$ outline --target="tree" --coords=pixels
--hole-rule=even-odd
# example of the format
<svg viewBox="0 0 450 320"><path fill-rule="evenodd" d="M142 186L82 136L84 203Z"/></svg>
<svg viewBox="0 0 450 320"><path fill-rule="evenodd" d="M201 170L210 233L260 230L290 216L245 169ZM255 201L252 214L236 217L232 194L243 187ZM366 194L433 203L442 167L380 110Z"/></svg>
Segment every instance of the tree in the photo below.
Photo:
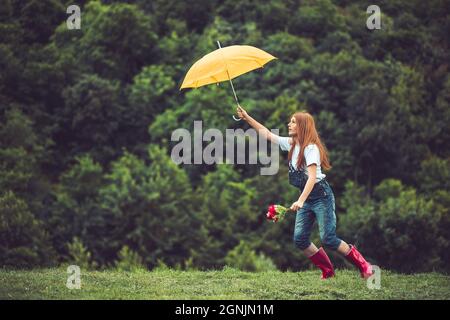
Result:
<svg viewBox="0 0 450 320"><path fill-rule="evenodd" d="M107 257L115 253L108 252L104 244L106 239L102 239L107 235L108 217L105 212L100 209L99 205L98 195L100 188L104 185L103 173L103 169L99 163L94 162L89 153L75 158L76 163L61 175L59 183L52 193L53 199L50 205L49 215L47 224L52 231L51 236L53 245L62 259L68 259L70 255L68 244L76 238L85 245L92 255L92 259L101 264L107 263ZM79 247L76 240L74 249Z"/></svg>
<svg viewBox="0 0 450 320"><path fill-rule="evenodd" d="M255 212L251 204L254 197L254 190L243 182L239 182L239 175L228 165L223 164L218 166L216 170L204 176L201 183L195 191L197 195L196 200L199 214L211 240L202 249L203 256L198 257L202 265L210 268L223 266L225 257L228 251L238 244L240 240L248 238L254 230L259 225L258 213Z"/></svg>
<svg viewBox="0 0 450 320"><path fill-rule="evenodd" d="M448 142L450 139L450 131L447 124L450 122L450 77L448 74L443 81L442 88L437 95L436 104L433 106L428 106L427 111L427 116L433 119L427 131L431 131L430 139L429 140L430 150L435 154L442 157L449 157L450 155L447 146Z"/></svg>
<svg viewBox="0 0 450 320"><path fill-rule="evenodd" d="M101 78L114 79L129 83L132 79L143 66L157 61L157 43L158 37L155 31L157 26L152 16L144 14L136 5L120 3L105 5L98 1L90 1L83 10L83 26L78 40L75 47L81 67L88 67L90 72L97 73ZM58 36L66 41L60 44L70 50L74 46L70 41L72 31L65 28L58 32L68 34Z"/></svg>
<svg viewBox="0 0 450 320"><path fill-rule="evenodd" d="M158 34L164 35L167 34L169 26L171 26L166 23L172 19L176 19L185 22L190 31L197 32L201 32L205 26L209 23L217 6L216 1L206 0L201 0L193 2L182 2L174 0L155 0L150 3L144 0L138 0L138 4L146 11L154 16L158 27Z"/></svg>
<svg viewBox="0 0 450 320"><path fill-rule="evenodd" d="M57 142L61 149L67 152L66 157L70 159L82 153L90 152L94 159L104 164L113 159L117 154L117 148L120 148L124 140L119 134L121 126L124 122L125 113L128 111L120 99L120 87L118 82L101 78L95 75L85 75L75 84L65 89L63 94L65 102L64 108L60 113L63 118L60 120L62 124Z"/></svg>
<svg viewBox="0 0 450 320"><path fill-rule="evenodd" d="M20 107L16 105L5 111L4 121L0 122L0 189L5 191L9 190L13 192L20 198L25 201L30 211L40 219L44 207L42 202L48 194L50 189L48 179L42 174L41 165L44 161L46 154L43 143L35 132L35 125L31 119L21 111Z"/></svg>
<svg viewBox="0 0 450 320"><path fill-rule="evenodd" d="M65 6L58 0L30 0L25 5L19 1L14 1L16 5L20 8L20 22L22 27L29 32L24 33L24 40L34 42L43 43L47 42L50 37L53 33L56 26L63 21L65 21Z"/></svg>
<svg viewBox="0 0 450 320"><path fill-rule="evenodd" d="M5 122L0 123L0 159L2 160L0 164L0 190L10 190L25 195L30 189L32 179L37 177L39 155L43 151L33 130L31 120L26 116L17 108L11 108L5 112Z"/></svg>
<svg viewBox="0 0 450 320"><path fill-rule="evenodd" d="M311 1L305 5L299 6L298 10L295 15L294 13L289 20L289 32L295 34L300 35L313 36L316 38L320 38L324 36L332 30L340 30L345 31L345 25L343 17L338 12L336 7L331 0L320 0L318 1Z"/></svg>
<svg viewBox="0 0 450 320"><path fill-rule="evenodd" d="M2 267L24 268L28 268L40 266L50 266L54 264L55 260L54 251L50 244L47 233L41 221L37 220L29 210L27 204L12 191L8 190L0 194L0 263Z"/></svg>
<svg viewBox="0 0 450 320"><path fill-rule="evenodd" d="M346 202L347 213L341 216L338 229L343 237L363 248L369 261L382 267L404 272L423 271L430 271L441 263L439 253L442 244L438 227L442 212L439 212L433 202L417 194L415 189L404 187L400 181L392 179L386 179L375 188L376 201L368 200L364 201L364 197L358 199L357 195L361 193L355 185L348 184L345 199L352 199Z"/></svg>
<svg viewBox="0 0 450 320"><path fill-rule="evenodd" d="M125 245L141 256L148 267L155 267L158 259L170 266L183 263L190 257L190 250L203 244L199 231L199 222L197 214L192 205L192 191L186 173L177 167L167 156L165 150L153 145L149 145L148 154L150 164L146 165L144 161L131 154L126 153L119 159L112 164L111 172L106 175L107 183L100 191L100 201L102 208L111 213L111 236L108 240L111 248L115 248L117 252Z"/></svg>
<svg viewBox="0 0 450 320"><path fill-rule="evenodd" d="M134 77L132 85L129 86L129 93L128 98L129 108L126 114L128 122L141 129L139 136L144 136L147 130L148 125L154 118L158 114L164 111L168 105L173 105L176 103L170 103L171 97L175 96L177 89L173 80L174 69L169 66L157 65L151 65L143 68L140 73Z"/></svg>

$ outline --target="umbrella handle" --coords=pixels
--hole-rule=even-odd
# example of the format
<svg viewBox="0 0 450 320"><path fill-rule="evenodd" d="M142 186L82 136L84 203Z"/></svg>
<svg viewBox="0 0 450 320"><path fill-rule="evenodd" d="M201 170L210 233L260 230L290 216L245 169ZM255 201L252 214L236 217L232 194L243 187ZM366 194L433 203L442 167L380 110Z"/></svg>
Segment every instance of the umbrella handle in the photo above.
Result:
<svg viewBox="0 0 450 320"><path fill-rule="evenodd" d="M227 69L227 73L232 89L237 105L239 105L239 101L236 94L233 84L231 80L231 78L228 72L228 70ZM240 118L236 118L233 114L233 119L237 122L243 120ZM219 41L217 41L217 43L220 50L222 48L221 45Z"/></svg>

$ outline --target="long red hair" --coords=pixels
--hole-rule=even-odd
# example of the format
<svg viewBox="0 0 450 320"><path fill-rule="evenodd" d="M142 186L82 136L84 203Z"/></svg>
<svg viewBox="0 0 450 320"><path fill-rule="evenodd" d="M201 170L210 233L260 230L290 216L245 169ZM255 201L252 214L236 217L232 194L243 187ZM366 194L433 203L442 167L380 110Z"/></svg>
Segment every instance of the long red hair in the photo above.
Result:
<svg viewBox="0 0 450 320"><path fill-rule="evenodd" d="M299 156L297 160L297 168L299 169L305 164L304 153L305 147L310 144L316 144L320 152L320 156L321 168L328 171L331 167L328 156L328 152L326 148L322 143L320 139L319 135L316 129L314 119L310 113L306 112L295 112L291 118L294 117L296 124L296 136L292 137L294 143L292 145L289 151L288 156L289 161L291 161L294 148L297 143L300 147L300 151Z"/></svg>

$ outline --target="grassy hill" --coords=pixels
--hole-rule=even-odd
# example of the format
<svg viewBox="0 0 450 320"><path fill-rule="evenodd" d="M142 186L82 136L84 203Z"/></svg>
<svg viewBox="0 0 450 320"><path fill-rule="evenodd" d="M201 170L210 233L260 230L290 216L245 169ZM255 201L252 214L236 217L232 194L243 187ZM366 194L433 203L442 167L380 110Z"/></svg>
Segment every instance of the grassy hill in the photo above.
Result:
<svg viewBox="0 0 450 320"><path fill-rule="evenodd" d="M381 289L368 289L365 281L360 278L355 270L338 270L336 278L321 282L318 270L299 272L277 272L251 273L228 269L217 271L184 271L168 270L123 272L114 270L81 272L81 289L67 289L66 284L68 275L65 268L26 271L20 270L0 270L0 299L272 299L295 300L306 299L450 299L450 276L437 273L428 273L409 275L404 275L382 270L381 277Z"/></svg>

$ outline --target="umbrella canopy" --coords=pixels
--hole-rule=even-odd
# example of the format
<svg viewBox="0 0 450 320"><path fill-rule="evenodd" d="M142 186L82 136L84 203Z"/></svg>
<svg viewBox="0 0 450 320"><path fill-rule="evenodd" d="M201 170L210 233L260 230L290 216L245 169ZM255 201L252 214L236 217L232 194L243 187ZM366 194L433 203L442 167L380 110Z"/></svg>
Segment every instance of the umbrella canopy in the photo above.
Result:
<svg viewBox="0 0 450 320"><path fill-rule="evenodd" d="M196 62L189 70L179 90L186 88L197 88L206 85L230 80L255 69L261 68L270 61L277 58L266 52L253 46L243 45L235 45L221 48L220 48L206 55Z"/></svg>

